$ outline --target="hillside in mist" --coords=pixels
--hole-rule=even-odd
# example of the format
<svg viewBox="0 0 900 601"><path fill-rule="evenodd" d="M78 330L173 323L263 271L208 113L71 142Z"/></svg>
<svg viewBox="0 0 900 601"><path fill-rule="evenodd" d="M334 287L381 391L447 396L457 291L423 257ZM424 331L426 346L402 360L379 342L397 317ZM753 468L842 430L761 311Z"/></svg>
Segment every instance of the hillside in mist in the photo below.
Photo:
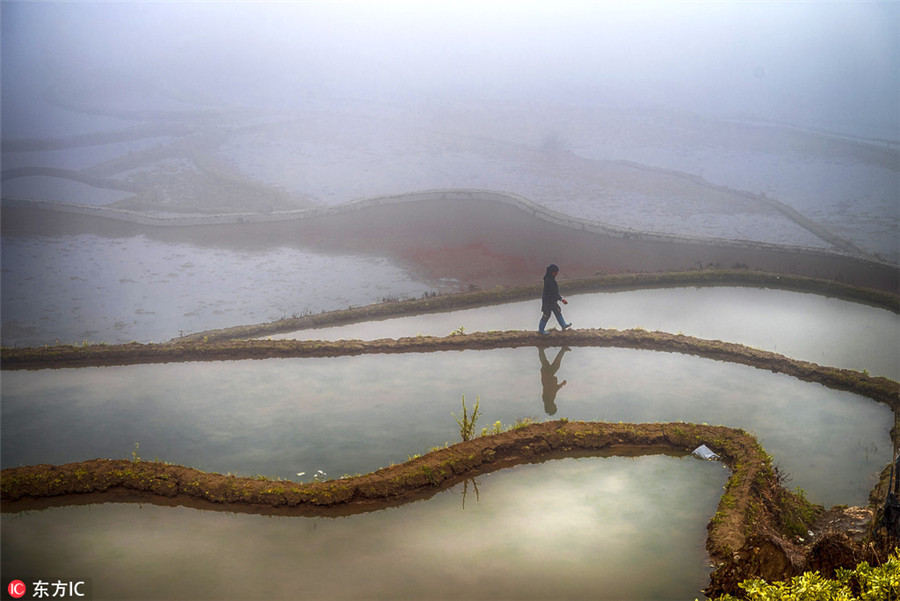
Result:
<svg viewBox="0 0 900 601"><path fill-rule="evenodd" d="M412 249L414 218L386 256L378 246L362 249L353 232L331 229L324 248L304 239L249 238L251 229L216 241L213 231L188 237L114 226L81 230L45 210L75 204L170 219L249 214L269 219L371 199L436 190L480 190L519 197L554 213L618 231L770 244L839 253L894 265L900 262L900 114L900 6L888 3L451 3L2 3L2 185L4 333L24 332L22 340L53 340L55 328L36 335L37 315L87 323L86 306L104 326L84 326L82 336L143 335L134 323L153 321L152 331L204 328L293 313L297 306L317 310L405 295L505 282L525 255L498 262L484 243L522 237L496 207L464 214L449 204L427 228L452 241L487 231L471 248ZM338 273L328 298L298 298L287 282L320 272L325 264ZM252 275L273 274L251 288L261 306L226 309L249 276L240 266L258 261L250 251L268 253ZM219 274L223 289L207 284L203 301L189 284L194 273ZM571 257L581 273L607 269L605 261ZM556 248L528 249L539 273ZM40 206L26 228L9 211ZM165 319L149 317L175 297L182 298ZM435 258L467 266L468 281ZM125 307L126 316L111 317L108 304ZM749 262L729 255L727 266ZM408 212L391 217L402 226Z"/></svg>
<svg viewBox="0 0 900 601"><path fill-rule="evenodd" d="M3 195L7 198L35 198L154 211L236 212L285 210L342 203L357 198L439 188L481 188L515 193L568 214L637 229L807 245L815 243L772 210L709 183L781 201L868 250L897 261L898 123L897 6L879 5L520 4L417 6L403 3L173 4L3 4Z"/></svg>

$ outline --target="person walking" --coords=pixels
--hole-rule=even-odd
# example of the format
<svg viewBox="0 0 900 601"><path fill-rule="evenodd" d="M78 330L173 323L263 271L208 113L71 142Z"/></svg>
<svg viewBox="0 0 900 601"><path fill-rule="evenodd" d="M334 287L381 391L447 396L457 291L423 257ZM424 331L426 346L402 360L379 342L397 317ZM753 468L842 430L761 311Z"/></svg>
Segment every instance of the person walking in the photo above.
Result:
<svg viewBox="0 0 900 601"><path fill-rule="evenodd" d="M559 272L559 266L552 264L547 267L545 275L543 279L544 283L542 299L542 317L539 323L539 333L545 335L549 334L545 329L549 320L551 313L555 316L562 330L566 330L572 326L572 323L566 323L562 315L559 303L567 304L567 301L560 295L556 277Z"/></svg>

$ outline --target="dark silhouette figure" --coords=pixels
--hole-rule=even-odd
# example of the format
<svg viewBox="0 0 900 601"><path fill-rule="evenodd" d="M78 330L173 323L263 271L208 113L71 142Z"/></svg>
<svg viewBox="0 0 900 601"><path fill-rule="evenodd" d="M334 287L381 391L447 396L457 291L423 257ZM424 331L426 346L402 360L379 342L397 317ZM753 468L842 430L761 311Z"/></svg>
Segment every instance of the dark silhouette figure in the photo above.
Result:
<svg viewBox="0 0 900 601"><path fill-rule="evenodd" d="M562 330L568 329L573 324L565 322L561 313L559 302L567 305L567 301L560 295L556 277L559 272L559 266L552 264L547 267L545 275L543 279L544 283L542 298L542 317L539 323L539 333L544 335L548 334L545 329L550 317L551 313L555 316Z"/></svg>
<svg viewBox="0 0 900 601"><path fill-rule="evenodd" d="M563 355L572 349L566 347L562 347L557 354L555 359L552 364L548 361L543 348L539 348L539 356L541 363L541 376L543 391L542 397L545 411L550 416L554 415L557 411L555 401L558 391L567 383L566 379L559 383L556 374L560 367Z"/></svg>

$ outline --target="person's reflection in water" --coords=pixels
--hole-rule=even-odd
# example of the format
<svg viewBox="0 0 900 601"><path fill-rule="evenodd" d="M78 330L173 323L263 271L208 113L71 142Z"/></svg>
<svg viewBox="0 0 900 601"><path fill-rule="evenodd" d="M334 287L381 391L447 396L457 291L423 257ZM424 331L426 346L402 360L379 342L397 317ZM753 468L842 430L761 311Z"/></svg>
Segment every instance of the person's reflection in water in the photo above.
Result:
<svg viewBox="0 0 900 601"><path fill-rule="evenodd" d="M562 347L557 354L555 359L552 364L547 359L544 348L539 348L539 356L541 363L541 377L543 389L542 397L545 411L550 416L554 415L557 411L555 401L558 391L567 383L566 379L559 383L556 374L560 367L563 355L572 349L566 347Z"/></svg>

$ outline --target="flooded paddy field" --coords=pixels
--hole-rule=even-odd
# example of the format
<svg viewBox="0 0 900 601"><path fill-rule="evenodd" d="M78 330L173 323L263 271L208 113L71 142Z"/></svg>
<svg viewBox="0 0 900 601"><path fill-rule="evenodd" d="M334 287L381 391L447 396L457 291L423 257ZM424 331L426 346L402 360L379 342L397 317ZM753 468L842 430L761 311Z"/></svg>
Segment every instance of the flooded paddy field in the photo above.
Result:
<svg viewBox="0 0 900 601"><path fill-rule="evenodd" d="M187 6L8 3L5 21L2 174L2 345L165 342L183 334L439 293L536 285L547 263L561 264L564 277L724 268L803 275L897 294L900 214L895 65L864 56L895 57L896 37L882 8L773 12L638 14L568 14L555 6L530 16L480 9L480 18L421 19L414 10L330 13L323 3L282 4L272 12L229 2L225 12ZM3 373L2 465L106 457L158 459L222 472L300 480L369 471L456 439L460 397L481 402L480 428L525 417L722 423L751 430L795 485L820 504L864 504L877 472L891 461L890 410L866 398L745 366L658 351L554 346L475 351L147 365ZM378 512L338 518L259 516L168 506L106 503L2 515L3 577L90 578L95 599L286 598L510 598L693 599L709 575L702 541L728 471L688 457L558 459L485 474L418 502ZM565 314L579 327L658 329L741 343L824 364L899 377L897 314L809 295L721 288L573 296ZM537 327L536 302L293 334L360 338ZM488 198L520 196L528 210Z"/></svg>
<svg viewBox="0 0 900 601"><path fill-rule="evenodd" d="M92 574L94 599L283 599L300 597L322 599L418 599L439 597L443 599L682 599L699 597L708 577L704 546L706 523L714 511L728 472L715 462L655 455L636 458L615 457L554 460L505 469L468 480L422 501L376 512L336 518L246 515L146 504L111 504L66 507L2 516L4 574L26 573L38 564L48 573Z"/></svg>
<svg viewBox="0 0 900 601"><path fill-rule="evenodd" d="M463 394L471 411L477 396L483 415L476 426L491 428L496 421L508 426L523 418L647 422L679 421L727 425L753 432L787 475L815 501L824 504L864 504L881 468L891 460L890 428L893 422L889 408L868 399L753 368L676 354L608 348L517 349L306 359L289 359L4 372L2 442L3 467L44 463L58 464L101 457L157 459L213 472L309 480L320 470L331 478L373 471L459 439L458 427L451 413L460 414Z"/></svg>
<svg viewBox="0 0 900 601"><path fill-rule="evenodd" d="M650 270L685 266L688 256L657 259L653 247L628 241L598 238L585 233L575 249L570 235L578 230L548 223L509 207L482 208L491 223L478 229L457 227L478 202L432 203L377 207L379 211L357 211L342 224L355 234L344 240L324 222L260 224L158 228L42 211L3 210L3 345L10 346L91 342L164 341L186 333L320 312L477 286L486 289L537 283L545 258L560 252L572 261L564 263L563 277L593 276L602 264L625 270L635 249ZM777 252L769 257L779 270L814 275L837 266L820 257ZM843 259L842 268L893 290L896 270ZM548 242L550 249L539 253L522 241L530 238ZM648 327L653 315L637 318L635 326ZM451 225L433 226L430 217L447 218ZM739 258L743 250L730 248L731 258ZM504 215L518 221L500 226ZM372 220L382 223L373 230L368 227ZM534 328L529 318L522 328ZM655 307L661 312L671 312L671 308Z"/></svg>
<svg viewBox="0 0 900 601"><path fill-rule="evenodd" d="M59 343L104 342L111 343L163 341L184 333L233 325L237 323L273 320L309 312L340 309L379 302L386 297L415 297L435 289L411 277L389 259L361 254L327 255L289 246L238 249L209 247L185 242L167 242L142 235L107 237L88 233L68 236L2 237L2 284L3 294L2 339L4 346L29 346Z"/></svg>
<svg viewBox="0 0 900 601"><path fill-rule="evenodd" d="M480 429L528 418L634 422L679 421L737 426L755 434L793 486L821 505L864 504L880 470L891 460L891 410L868 399L753 368L675 354L612 348L555 347L440 353L147 365L3 373L2 467L76 461L100 457L166 461L214 472L307 481L370 472L458 440L459 399L481 399ZM578 598L593 587L610 592L608 598L656 599L698 597L710 573L702 541L727 471L692 459L641 457L622 466L607 458L547 462L484 475L419 503L360 516L326 519L246 516L171 507L101 504L3 516L4 567L81 565L112 598L147 598L143 577L190 568L190 575L173 579L179 590L155 586L160 598L244 597L244 576L265 580L272 597L300 588L339 598L361 598L366 581L415 599L435 585L459 588L458 598L471 598L479 589L515 592L508 598L543 598L548 589L514 575L524 570L537 574L563 598ZM42 327L68 328L96 321L96 339L111 330L164 339L175 322L188 330L258 319L256 315L286 316L301 298L336 308L436 290L436 283L399 259L359 252L341 255L250 237L220 243L213 231L183 240L171 232L107 236L90 229L61 236L3 238L34 273L4 267L4 320L8 319L6 281L16 281L14 308L26 316L43 307L78 317L23 321L21 331L4 323L4 336L48 336ZM644 327L739 342L814 361L896 376L897 315L855 303L806 294L752 288L679 288L571 296L565 315L581 326ZM534 327L536 301L348 326L329 335L367 338ZM127 579L109 575L110 558L76 552L79 542L108 541ZM484 524L473 518L471 529L454 525L465 492L465 519L485 493ZM236 535L261 550L258 562L222 549ZM303 568L279 579L285 557L310 554ZM204 557L159 552L159 548L220 551ZM412 520L429 525L412 539L398 535ZM56 293L68 270L75 272L69 297ZM345 577L348 565L370 577L364 582ZM619 474L614 491L606 486L606 469ZM67 545L50 543L64 527ZM505 527L481 543L493 523ZM566 553L570 547L582 550L580 563ZM391 551L381 556L363 551L375 547ZM131 278L135 259L141 267L140 278ZM126 323L122 309L141 317ZM541 499L565 497L550 508ZM670 504L656 514L661 494ZM321 328L301 335L324 338ZM715 475L712 485L695 468ZM39 558L39 546L56 550ZM647 580L648 564L659 577ZM585 516L575 501L591 508ZM119 294L112 305L104 295Z"/></svg>
<svg viewBox="0 0 900 601"><path fill-rule="evenodd" d="M896 379L900 376L900 316L888 310L813 294L770 289L722 286L717 287L673 288L570 295L563 314L579 328L635 328L685 334L705 339L733 342L824 365L853 369ZM538 301L524 301L484 307L310 329L266 336L271 339L366 340L412 336L445 336L462 328L466 333L537 328L541 308ZM552 318L548 328L560 327ZM565 280L560 286L565 293Z"/></svg>
<svg viewBox="0 0 900 601"><path fill-rule="evenodd" d="M562 112L556 103L540 101L464 106L434 97L427 107L380 104L376 107L352 98L302 104L302 111L209 106L202 110L157 95L143 100L159 103L157 116L168 113L167 135L149 115L125 114L105 97L89 110L65 102L59 107L35 90L28 90L28 103L58 119L4 132L4 197L127 208L151 212L261 210L337 206L361 198L437 189L501 190L526 197L554 211L623 228L669 234L828 248L830 243L779 207L786 206L864 251L897 263L897 151L861 136L855 139L769 123L735 122L672 111L601 106L568 106ZM88 189L73 188L72 181L87 175L99 180ZM130 194L110 194L103 183L136 187ZM233 198L223 182L257 192ZM140 135L131 132L122 117L141 123ZM28 171L46 167L60 169L52 174Z"/></svg>

